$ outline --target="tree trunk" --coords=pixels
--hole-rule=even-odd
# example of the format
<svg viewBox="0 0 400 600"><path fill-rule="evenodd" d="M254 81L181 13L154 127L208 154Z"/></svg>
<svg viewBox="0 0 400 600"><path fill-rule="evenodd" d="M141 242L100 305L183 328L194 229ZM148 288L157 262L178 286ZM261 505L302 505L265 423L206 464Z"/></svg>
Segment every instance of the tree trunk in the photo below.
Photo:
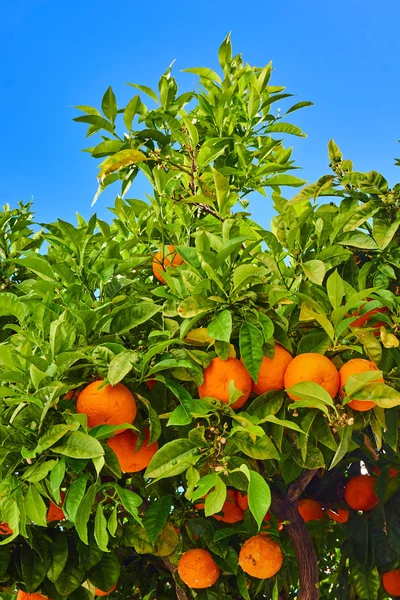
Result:
<svg viewBox="0 0 400 600"><path fill-rule="evenodd" d="M272 510L280 520L284 520L289 521L287 528L298 562L300 585L298 600L319 600L320 596L318 567L317 558L311 537L304 522L297 509L298 499L308 484L315 475L317 471L307 471L295 482L290 487L286 495L273 491L272 496Z"/></svg>

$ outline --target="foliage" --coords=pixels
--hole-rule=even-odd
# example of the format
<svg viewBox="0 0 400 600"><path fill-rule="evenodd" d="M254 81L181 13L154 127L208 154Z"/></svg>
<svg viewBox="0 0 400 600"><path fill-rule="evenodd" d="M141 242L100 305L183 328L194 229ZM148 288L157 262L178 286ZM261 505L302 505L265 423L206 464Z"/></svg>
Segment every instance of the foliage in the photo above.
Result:
<svg viewBox="0 0 400 600"><path fill-rule="evenodd" d="M94 217L87 222L78 215L77 226L60 220L32 233L30 205L1 212L0 377L1 416L0 433L0 520L9 524L14 533L3 537L0 546L0 585L40 591L54 600L93 598L94 586L107 591L119 580L119 587L110 597L167 600L175 593L193 597L178 579L175 568L181 552L196 546L207 548L224 574L212 588L196 593L197 600L301 597L298 566L287 524L280 532L275 514L268 531L282 546L285 562L276 577L265 581L246 578L238 566L238 553L243 542L259 531L274 494L283 494L307 472L319 469L304 493L328 507L343 506L343 486L347 477L380 464L376 490L381 502L371 513L352 513L346 526L327 520L308 524L318 556L322 599L387 598L379 585L379 574L400 565L399 524L400 479L389 479L389 467L400 469L398 430L400 398L399 304L398 285L400 272L399 219L400 184L391 188L380 173L356 173L332 140L328 145L332 172L287 200L281 188L304 185L302 180L288 173L296 168L279 134L304 135L271 108L289 96L283 87L270 85L271 63L261 70L244 64L240 55L232 57L229 36L218 51L223 77L207 68L187 69L200 80L198 90L180 95L170 67L161 78L157 92L132 83L139 93L121 110L110 87L104 95L101 112L86 105L76 121L88 124L88 136L104 131L101 142L88 150L101 161L99 193L110 184L121 182L111 224ZM356 414L346 404L349 398L331 400L317 383L301 384L296 393L301 400L294 404L282 390L251 398L240 412L213 398L197 398L204 371L213 357L239 356L256 381L263 356L273 356L274 340L294 354L316 352L329 356L337 367L354 357L365 357L378 364L386 384L372 383L367 373L352 381L352 393L373 395L376 409ZM139 431L149 427L151 442L158 440L159 449L145 472L121 475L117 458L106 442L116 428L106 424L90 429L65 394L99 378L129 386L140 408L133 426ZM228 525L213 518L223 505L228 487L249 492L249 508L242 522ZM269 232L253 221L247 211L250 193L257 191L271 196L277 213ZM165 287L152 276L152 256L167 243L175 246L184 263L165 272ZM145 174L154 189L146 201L127 197L137 175ZM61 490L66 491L63 523L47 524L46 514L50 499L58 504ZM355 318L377 308L384 310L360 327L352 327ZM289 108L286 115L311 103L300 102ZM205 512L195 505L206 493ZM148 109L143 94L158 104ZM119 115L126 131L119 135ZM151 390L146 383L150 376L156 383ZM232 386L231 401L238 397Z"/></svg>

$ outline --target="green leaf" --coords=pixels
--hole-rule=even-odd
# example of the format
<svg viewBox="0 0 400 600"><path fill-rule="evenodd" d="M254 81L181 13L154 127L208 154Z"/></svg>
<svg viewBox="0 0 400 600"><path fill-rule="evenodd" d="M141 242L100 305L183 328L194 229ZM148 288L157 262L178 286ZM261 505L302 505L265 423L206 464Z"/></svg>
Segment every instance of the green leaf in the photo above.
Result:
<svg viewBox="0 0 400 600"><path fill-rule="evenodd" d="M54 583L59 577L63 571L68 559L68 541L66 537L64 532L60 530L56 530L54 534L53 541L51 548L51 552L52 560L51 565L47 573L47 577Z"/></svg>
<svg viewBox="0 0 400 600"><path fill-rule="evenodd" d="M61 501L60 491L60 487L64 478L66 467L64 459L60 459L52 470L50 474L50 484L51 492L57 504Z"/></svg>
<svg viewBox="0 0 400 600"><path fill-rule="evenodd" d="M233 285L236 291L244 285L242 284L249 284L251 279L252 280L256 279L260 280L265 274L267 270L263 267L259 267L252 265L243 264L236 267L233 276Z"/></svg>
<svg viewBox="0 0 400 600"><path fill-rule="evenodd" d="M83 116L77 117L72 120L79 123L79 122L86 123L93 126L89 128L90 135L102 129L110 133L114 133L114 128L112 124L108 121L102 117L97 115L87 115Z"/></svg>
<svg viewBox="0 0 400 600"><path fill-rule="evenodd" d="M344 283L336 268L335 270L329 277L327 281L327 288L328 298L334 310L340 307L345 293Z"/></svg>
<svg viewBox="0 0 400 600"><path fill-rule="evenodd" d="M216 170L217 169L212 168L212 172L214 181L216 194L218 205L220 211L222 210L226 199L230 191L230 187L229 180Z"/></svg>
<svg viewBox="0 0 400 600"><path fill-rule="evenodd" d="M42 583L51 564L51 557L47 546L41 541L37 543L37 549L31 548L26 544L22 545L21 552L21 564L23 580L28 591L33 591Z"/></svg>
<svg viewBox="0 0 400 600"><path fill-rule="evenodd" d="M309 101L303 101L297 103L291 107L286 111L285 116L295 111L304 107L314 106L314 103Z"/></svg>
<svg viewBox="0 0 400 600"><path fill-rule="evenodd" d="M99 562L88 571L88 580L95 586L101 590L108 590L116 584L120 577L121 573L121 565L117 557L114 554L110 553L103 556Z"/></svg>
<svg viewBox="0 0 400 600"><path fill-rule="evenodd" d="M54 282L56 278L50 265L47 259L43 256L38 255L34 252L26 251L27 258L13 260L13 263L17 264L33 272L38 275L40 279L47 281ZM1 301L0 306L1 308Z"/></svg>
<svg viewBox="0 0 400 600"><path fill-rule="evenodd" d="M339 445L335 454L329 467L330 470L334 468L345 456L348 451L349 445L351 441L353 428L347 424L342 431L342 436Z"/></svg>
<svg viewBox="0 0 400 600"><path fill-rule="evenodd" d="M132 351L125 351L118 354L113 358L109 364L107 378L112 387L121 381L122 381L127 374L132 370L133 366L133 362L136 354Z"/></svg>
<svg viewBox="0 0 400 600"><path fill-rule="evenodd" d="M300 433L304 433L303 431L295 422L284 419L280 419L276 417L273 415L268 415L259 421L258 424L269 422L279 426L285 428L285 427L292 430L297 431Z"/></svg>
<svg viewBox="0 0 400 600"><path fill-rule="evenodd" d="M196 464L200 458L199 449L196 444L187 439L177 439L167 443L158 450L151 460L145 473L145 477L153 479L158 479L175 476L185 471L188 467Z"/></svg>
<svg viewBox="0 0 400 600"><path fill-rule="evenodd" d="M93 505L95 501L97 490L97 486L93 483L88 489L79 505L75 520L75 527L79 537L84 544L88 545L88 536L87 525L90 518L91 513Z"/></svg>
<svg viewBox="0 0 400 600"><path fill-rule="evenodd" d="M391 223L385 219L373 218L373 236L375 241L380 249L383 250L387 247L392 240L395 234L400 226L400 219L397 219Z"/></svg>
<svg viewBox="0 0 400 600"><path fill-rule="evenodd" d="M158 98L155 92L150 88L146 86L133 83L129 83L127 84L138 89L146 94L151 98L158 104Z"/></svg>
<svg viewBox="0 0 400 600"><path fill-rule="evenodd" d="M245 322L241 326L239 334L239 342L241 358L247 370L254 381L257 382L259 373L261 367L263 356L263 351L264 337L258 328L253 324Z"/></svg>
<svg viewBox="0 0 400 600"><path fill-rule="evenodd" d="M330 395L322 386L315 382L305 381L295 385L290 388L286 389L286 392L290 392L293 396L302 400L310 402L310 407L314 406L312 405L313 401L318 400L323 403L329 406L333 407L334 405L333 401Z"/></svg>
<svg viewBox="0 0 400 600"><path fill-rule="evenodd" d="M114 123L118 113L118 109L116 100L115 95L113 91L111 85L106 91L103 97L102 102L102 109L104 114L110 121Z"/></svg>
<svg viewBox="0 0 400 600"><path fill-rule="evenodd" d="M66 496L63 507L64 512L69 520L75 523L75 518L80 504L85 494L87 482L89 478L89 474L87 472L84 476L80 477L73 482L70 486L67 491Z"/></svg>
<svg viewBox="0 0 400 600"><path fill-rule="evenodd" d="M107 530L107 521L103 511L103 504L99 503L96 510L94 525L94 536L98 546L103 552L108 552L108 542L109 538Z"/></svg>
<svg viewBox="0 0 400 600"><path fill-rule="evenodd" d="M272 459L279 460L280 456L272 441L265 435L261 437L257 437L254 443L246 432L236 432L232 435L232 439L241 452L249 456L258 460L265 460Z"/></svg>
<svg viewBox="0 0 400 600"><path fill-rule="evenodd" d="M305 185L306 181L291 175L285 174L276 175L267 179L264 185L273 186L284 186L299 187ZM295 135L300 135L299 133Z"/></svg>
<svg viewBox="0 0 400 600"><path fill-rule="evenodd" d="M356 395L356 400L367 400L375 402L379 406L386 409L395 407L400 405L400 392L393 388L383 383L372 383L365 385L358 391L353 393L352 395Z"/></svg>
<svg viewBox="0 0 400 600"><path fill-rule="evenodd" d="M297 351L298 354L309 353L318 353L323 354L327 351L331 344L331 340L330 339L325 332L314 332L316 333L311 333L305 336L300 340Z"/></svg>
<svg viewBox="0 0 400 600"><path fill-rule="evenodd" d="M171 512L172 502L172 496L164 496L159 498L158 498L150 504L149 508L145 512L143 523L150 541L153 546L167 522Z"/></svg>
<svg viewBox="0 0 400 600"><path fill-rule="evenodd" d="M219 48L218 53L218 60L223 70L230 65L232 60L232 48L230 36L230 32L224 40Z"/></svg>
<svg viewBox="0 0 400 600"><path fill-rule="evenodd" d="M178 312L181 317L187 319L191 319L204 313L204 314L210 311L215 308L215 303L200 295L194 295L189 297L185 300L180 303L177 309Z"/></svg>
<svg viewBox="0 0 400 600"><path fill-rule="evenodd" d="M32 483L28 488L25 498L25 507L26 513L29 519L34 523L41 526L45 527L47 526L47 522L46 518L47 510L46 506L42 497L37 490L35 486Z"/></svg>
<svg viewBox="0 0 400 600"><path fill-rule="evenodd" d="M108 176L116 171L118 171L123 168L145 161L148 157L138 150L130 149L125 149L114 154L101 163L100 167L100 171L97 178L102 181Z"/></svg>
<svg viewBox="0 0 400 600"><path fill-rule="evenodd" d="M369 235L365 233L361 232L350 232L352 233L347 233L341 236L341 238L337 243L345 246L349 246L362 249L368 249L375 250L378 248L377 244L373 238Z"/></svg>
<svg viewBox="0 0 400 600"><path fill-rule="evenodd" d="M132 123L133 119L138 112L141 102L139 95L137 95L130 100L124 110L124 122L127 129L131 131L132 127Z"/></svg>
<svg viewBox="0 0 400 600"><path fill-rule="evenodd" d="M129 490L118 485L116 485L115 488L119 496L121 503L124 507L139 523L141 522L138 516L138 508L142 503L142 498L137 494Z"/></svg>
<svg viewBox="0 0 400 600"><path fill-rule="evenodd" d="M274 132L285 133L302 137L306 137L306 136L299 127L288 123L282 122L278 122L270 125L265 129L267 134Z"/></svg>
<svg viewBox="0 0 400 600"><path fill-rule="evenodd" d="M331 139L328 143L328 153L329 159L332 163L336 163L342 160L342 154L339 148L333 139Z"/></svg>
<svg viewBox="0 0 400 600"><path fill-rule="evenodd" d="M38 448L42 451L46 450L52 446L71 430L75 426L71 425L59 424L51 427L39 438L38 443ZM40 452L38 449L36 451Z"/></svg>
<svg viewBox="0 0 400 600"><path fill-rule="evenodd" d="M363 564L359 564L352 560L351 576L357 596L361 600L377 600L379 596L379 590L381 581L378 570L375 566L370 570Z"/></svg>
<svg viewBox="0 0 400 600"><path fill-rule="evenodd" d="M322 285L326 272L325 264L319 260L312 260L302 263L302 267L305 274L312 282L318 285Z"/></svg>
<svg viewBox="0 0 400 600"><path fill-rule="evenodd" d="M221 511L225 502L227 494L226 485L219 476L216 476L214 484L214 490L207 494L205 502L205 516L208 517Z"/></svg>
<svg viewBox="0 0 400 600"><path fill-rule="evenodd" d="M53 451L66 456L79 459L90 459L99 457L104 455L104 450L100 442L91 436L81 432L72 432L65 438L63 443L55 446L53 446Z"/></svg>
<svg viewBox="0 0 400 600"><path fill-rule="evenodd" d="M211 338L229 343L231 335L232 329L232 318L230 310L224 310L215 317L210 323L207 328L207 333Z"/></svg>
<svg viewBox="0 0 400 600"><path fill-rule="evenodd" d="M263 477L257 472L250 470L249 473L249 483L248 492L249 508L255 519L260 530L262 522L270 507L271 501L271 494L269 486Z"/></svg>
<svg viewBox="0 0 400 600"><path fill-rule="evenodd" d="M131 306L121 309L112 319L110 327L110 333L121 334L127 332L150 319L160 311L162 307L152 302L141 302Z"/></svg>
<svg viewBox="0 0 400 600"><path fill-rule="evenodd" d="M198 68L193 68L183 69L182 72L192 73L197 75L202 78L209 79L216 82L221 83L221 79L220 77L216 72L209 68L203 67L196 67Z"/></svg>
<svg viewBox="0 0 400 600"><path fill-rule="evenodd" d="M17 296L13 294L6 292L2 292L0 295L0 317L7 316L15 316L19 321L23 321L27 314L27 310L24 304L18 300Z"/></svg>
<svg viewBox="0 0 400 600"><path fill-rule="evenodd" d="M261 312L260 312L258 316L260 325L261 325L264 337L264 343L268 343L274 335L274 325L271 319L265 314Z"/></svg>

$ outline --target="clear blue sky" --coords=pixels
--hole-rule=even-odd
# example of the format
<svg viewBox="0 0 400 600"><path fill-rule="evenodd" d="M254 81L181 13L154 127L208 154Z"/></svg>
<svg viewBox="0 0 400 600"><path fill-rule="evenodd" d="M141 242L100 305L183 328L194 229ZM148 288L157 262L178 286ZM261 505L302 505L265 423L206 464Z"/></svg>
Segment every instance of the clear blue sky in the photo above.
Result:
<svg viewBox="0 0 400 600"><path fill-rule="evenodd" d="M324 0L248 1L203 0L195 3L156 0L152 2L88 0L0 0L0 108L2 132L0 147L0 204L13 204L33 198L38 221L73 218L76 210L87 218L91 213L90 205L96 186L96 161L80 151L87 143L85 126L71 121L77 114L71 107L78 104L99 105L103 93L111 83L123 107L133 90L123 84L128 81L155 86L161 73L176 58L175 72L186 89L194 82L189 74L179 74L180 69L196 66L217 67L217 48L227 32L232 31L234 53L242 52L245 60L253 65L264 66L272 58L275 68L273 83L283 84L301 100L313 100L317 106L292 114L292 121L301 126L309 136L305 139L293 138L294 156L303 169L298 175L311 182L327 172L326 144L333 136L347 158L351 158L359 170L379 170L393 183L400 180L400 169L394 166L393 158L400 155L400 72L399 0L339 0L328 2ZM269 200L262 199L253 205L254 216L267 226L272 214ZM104 218L111 199L100 197L95 209ZM142 197L144 192L139 185L129 196Z"/></svg>

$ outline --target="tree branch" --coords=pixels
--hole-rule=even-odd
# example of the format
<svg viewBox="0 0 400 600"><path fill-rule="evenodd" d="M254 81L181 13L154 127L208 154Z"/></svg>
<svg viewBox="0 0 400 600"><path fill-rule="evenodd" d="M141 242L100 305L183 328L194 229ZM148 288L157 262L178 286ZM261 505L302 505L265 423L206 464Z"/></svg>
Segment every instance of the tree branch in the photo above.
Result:
<svg viewBox="0 0 400 600"><path fill-rule="evenodd" d="M174 579L176 594L177 599L180 600L189 600L187 595L185 591L179 584L176 580L176 575L177 567L171 563L169 559L167 558L163 558L162 560L167 569L170 571Z"/></svg>
<svg viewBox="0 0 400 600"><path fill-rule="evenodd" d="M319 577L317 557L313 544L312 539L304 521L300 515L297 508L299 498L304 490L316 474L318 470L310 470L303 473L296 481L291 484L287 493L283 494L276 491L272 491L272 501L271 506L272 510L280 520L289 521L287 528L298 562L300 585L300 590L298 596L298 600L319 600L320 596L319 583Z"/></svg>

